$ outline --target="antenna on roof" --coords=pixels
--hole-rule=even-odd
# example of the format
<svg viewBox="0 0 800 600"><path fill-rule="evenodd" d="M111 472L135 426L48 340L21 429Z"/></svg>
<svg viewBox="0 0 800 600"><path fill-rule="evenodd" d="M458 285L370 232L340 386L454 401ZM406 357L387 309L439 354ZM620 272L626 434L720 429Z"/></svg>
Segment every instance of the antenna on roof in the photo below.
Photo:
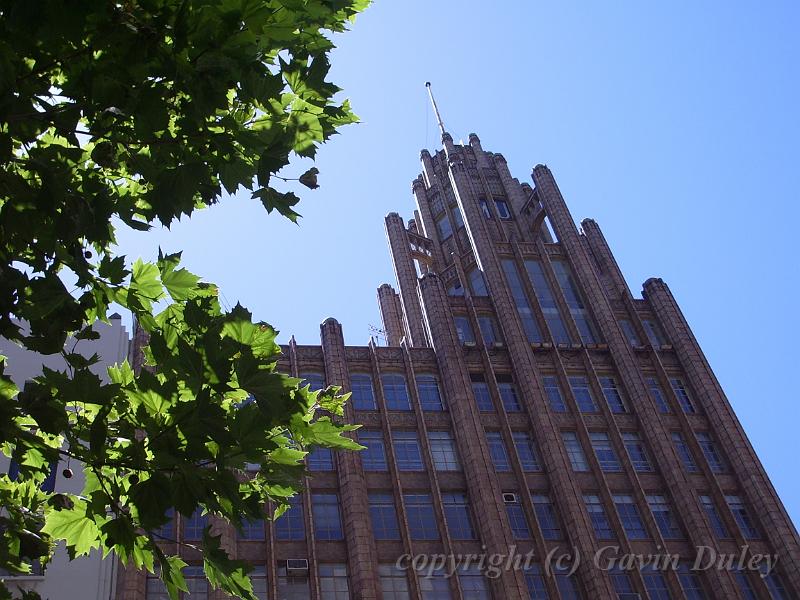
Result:
<svg viewBox="0 0 800 600"><path fill-rule="evenodd" d="M427 89L434 111L440 131L444 136L445 130L438 108L432 92L431 86L431 82L426 82L425 85Z"/></svg>

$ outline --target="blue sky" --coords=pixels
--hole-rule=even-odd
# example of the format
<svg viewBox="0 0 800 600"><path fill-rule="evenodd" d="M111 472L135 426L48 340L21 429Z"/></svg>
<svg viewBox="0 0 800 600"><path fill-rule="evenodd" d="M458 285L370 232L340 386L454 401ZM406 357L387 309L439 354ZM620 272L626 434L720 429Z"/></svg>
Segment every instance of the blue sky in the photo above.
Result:
<svg viewBox="0 0 800 600"><path fill-rule="evenodd" d="M394 282L382 221L390 210L412 216L411 182L419 171L419 149L438 146L438 136L423 85L431 80L447 127L456 140L476 131L485 149L505 154L513 175L526 182L535 163L549 164L576 220L591 216L599 222L635 295L649 276L660 276L670 285L791 515L800 524L800 481L794 461L800 453L797 371L800 366L797 257L800 107L800 5L795 3L693 2L568 2L380 1L360 16L351 31L338 39L331 76L351 99L363 123L343 130L317 156L321 189L303 192L301 227L268 215L247 194L235 197L165 232L120 232L120 249L133 257L155 258L159 244L167 251L183 250L186 264L209 281L217 281L230 305L238 300L282 331L282 341L294 334L300 343L319 343L319 324L330 315L342 322L348 344L366 344L370 325L380 325L375 289L383 282ZM293 168L298 176L310 163L300 160Z"/></svg>

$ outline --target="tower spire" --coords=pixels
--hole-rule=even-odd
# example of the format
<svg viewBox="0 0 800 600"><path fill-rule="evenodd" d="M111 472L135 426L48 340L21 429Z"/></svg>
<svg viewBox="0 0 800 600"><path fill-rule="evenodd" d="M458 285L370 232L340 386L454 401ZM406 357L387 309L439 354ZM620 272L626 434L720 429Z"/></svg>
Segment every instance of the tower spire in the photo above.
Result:
<svg viewBox="0 0 800 600"><path fill-rule="evenodd" d="M425 85L427 89L429 97L431 101L440 131L443 136L446 133L436 102L433 95L430 82L426 82Z"/></svg>

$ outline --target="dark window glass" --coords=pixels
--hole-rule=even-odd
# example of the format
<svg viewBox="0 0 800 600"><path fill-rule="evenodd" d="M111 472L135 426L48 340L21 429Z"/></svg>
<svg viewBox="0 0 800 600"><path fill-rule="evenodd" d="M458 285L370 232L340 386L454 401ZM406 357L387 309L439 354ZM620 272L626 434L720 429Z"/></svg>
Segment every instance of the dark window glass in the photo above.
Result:
<svg viewBox="0 0 800 600"><path fill-rule="evenodd" d="M316 447L311 450L307 458L309 471L334 471L334 465L333 454L330 448L320 447Z"/></svg>
<svg viewBox="0 0 800 600"><path fill-rule="evenodd" d="M424 466L418 437L416 431L392 431L392 440L397 464L399 471L420 471L424 470Z"/></svg>
<svg viewBox="0 0 800 600"><path fill-rule="evenodd" d="M444 410L442 399L438 383L436 377L432 375L419 375L416 378L418 392L421 406L424 411L430 411L439 412Z"/></svg>
<svg viewBox="0 0 800 600"><path fill-rule="evenodd" d="M613 498L619 517L628 538L632 540L646 539L648 537L643 523L633 497L629 495L614 495Z"/></svg>
<svg viewBox="0 0 800 600"><path fill-rule="evenodd" d="M613 532L601 500L598 495L584 495L583 498L594 530L595 536L598 540L612 540L616 537Z"/></svg>
<svg viewBox="0 0 800 600"><path fill-rule="evenodd" d="M518 502L512 503L507 502L506 507L509 523L515 539L531 539L531 534L530 529L527 522L522 505Z"/></svg>
<svg viewBox="0 0 800 600"><path fill-rule="evenodd" d="M614 377L604 376L599 378L603 394L612 413L618 414L628 412Z"/></svg>
<svg viewBox="0 0 800 600"><path fill-rule="evenodd" d="M476 538L468 505L467 498L465 493L442 493L443 506L449 532L452 539L459 540L471 540Z"/></svg>
<svg viewBox="0 0 800 600"><path fill-rule="evenodd" d="M322 540L340 540L344 538L343 533L338 498L336 494L312 494L312 512L314 523L314 532L317 539Z"/></svg>
<svg viewBox="0 0 800 600"><path fill-rule="evenodd" d="M571 339L563 320L549 282L539 261L533 260L526 260L525 265L528 275L553 338L556 343L571 343Z"/></svg>
<svg viewBox="0 0 800 600"><path fill-rule="evenodd" d="M529 342L542 342L542 336L532 310L523 286L516 264L512 259L503 259L501 262L514 302L526 336Z"/></svg>
<svg viewBox="0 0 800 600"><path fill-rule="evenodd" d="M473 393L478 407L481 412L494 412L494 408L487 383L482 381L473 381L472 384Z"/></svg>
<svg viewBox="0 0 800 600"><path fill-rule="evenodd" d="M700 501L705 513L714 532L717 537L723 539L731 537L721 517L711 496L705 495L700 495Z"/></svg>
<svg viewBox="0 0 800 600"><path fill-rule="evenodd" d="M632 465L636 471L645 472L654 471L645 446L638 433L632 432L624 432L622 436L624 444Z"/></svg>
<svg viewBox="0 0 800 600"><path fill-rule="evenodd" d="M662 389L655 377L648 377L647 382L651 397L652 397L659 411L664 414L669 414L671 410Z"/></svg>
<svg viewBox="0 0 800 600"><path fill-rule="evenodd" d="M276 539L280 541L295 541L305 539L305 531L302 500L298 498L291 499L289 508L275 521L274 526Z"/></svg>
<svg viewBox="0 0 800 600"><path fill-rule="evenodd" d="M756 539L760 538L759 531L749 513L744 503L740 497L736 495L726 495L725 499L731 512L741 531L744 539Z"/></svg>
<svg viewBox="0 0 800 600"><path fill-rule="evenodd" d="M600 466L603 471L612 472L622 471L620 462L607 434L603 432L589 432L590 441Z"/></svg>
<svg viewBox="0 0 800 600"><path fill-rule="evenodd" d="M464 316L454 316L454 322L459 342L463 344L466 343L475 344L475 336L472 327L468 318Z"/></svg>
<svg viewBox="0 0 800 600"><path fill-rule="evenodd" d="M567 410L556 376L544 376L543 379L544 390L550 405L553 411L559 413L565 413Z"/></svg>
<svg viewBox="0 0 800 600"><path fill-rule="evenodd" d="M514 384L509 382L498 382L498 386L502 402L504 407L507 412L522 412L522 407L519 401Z"/></svg>
<svg viewBox="0 0 800 600"><path fill-rule="evenodd" d="M562 535L555 509L549 497L544 494L532 494L531 496L536 516L542 535L545 540L557 540L562 539Z"/></svg>
<svg viewBox="0 0 800 600"><path fill-rule="evenodd" d="M660 532L664 539L681 539L684 537L680 526L666 496L662 495L647 495L647 501Z"/></svg>
<svg viewBox="0 0 800 600"><path fill-rule="evenodd" d="M400 540L400 534L394 499L391 493L387 493L369 492L369 508L374 537L378 540Z"/></svg>
<svg viewBox="0 0 800 600"><path fill-rule="evenodd" d="M412 540L439 540L439 535L432 502L430 494L404 494L404 500L408 523Z"/></svg>
<svg viewBox="0 0 800 600"><path fill-rule="evenodd" d="M303 380L302 385L308 385L311 391L317 391L323 389L325 386L324 375L320 373L313 372L300 373L300 378Z"/></svg>
<svg viewBox="0 0 800 600"><path fill-rule="evenodd" d="M487 431L486 434L491 458L496 471L501 472L506 472L511 470L509 456L500 432L492 431Z"/></svg>
<svg viewBox="0 0 800 600"><path fill-rule="evenodd" d="M688 414L692 414L696 412L696 409L693 403L686 387L682 380L678 378L670 378L670 384L676 396L683 411Z"/></svg>
<svg viewBox="0 0 800 600"><path fill-rule="evenodd" d="M388 470L384 442L382 432L371 430L359 430L357 434L358 440L360 444L367 447L359 453L362 460L363 468L367 471L384 471Z"/></svg>
<svg viewBox="0 0 800 600"><path fill-rule="evenodd" d="M386 406L388 410L392 410L411 411L408 391L404 375L396 374L386 374L382 375L381 379Z"/></svg>
<svg viewBox="0 0 800 600"><path fill-rule="evenodd" d="M489 295L485 280L481 270L476 267L469 271L468 276L473 296L479 296L484 297Z"/></svg>
<svg viewBox="0 0 800 600"><path fill-rule="evenodd" d="M600 411L593 397L586 377L582 376L569 376L569 381L571 389L575 397L579 410L584 413L595 413Z"/></svg>
<svg viewBox="0 0 800 600"><path fill-rule="evenodd" d="M357 374L351 375L351 389L352 393L351 400L356 410L376 410L376 403L372 383L372 377L367 374Z"/></svg>
<svg viewBox="0 0 800 600"><path fill-rule="evenodd" d="M526 432L513 432L512 436L517 453L524 471L540 471L540 465L531 435Z"/></svg>
<svg viewBox="0 0 800 600"><path fill-rule="evenodd" d="M680 432L673 432L671 435L674 446L687 472L694 473L699 471L694 459L688 446Z"/></svg>
<svg viewBox="0 0 800 600"><path fill-rule="evenodd" d="M705 457L712 471L716 473L725 472L728 468L721 452L708 432L696 432L696 436Z"/></svg>
<svg viewBox="0 0 800 600"><path fill-rule="evenodd" d="M505 199L495 197L494 201L498 216L502 220L510 220L512 217L508 204Z"/></svg>

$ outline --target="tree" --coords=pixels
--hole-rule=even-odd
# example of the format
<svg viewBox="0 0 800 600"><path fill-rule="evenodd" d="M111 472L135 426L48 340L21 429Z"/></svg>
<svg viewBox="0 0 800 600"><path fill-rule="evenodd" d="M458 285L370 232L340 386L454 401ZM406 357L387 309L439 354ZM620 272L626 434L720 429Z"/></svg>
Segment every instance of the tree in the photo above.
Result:
<svg viewBox="0 0 800 600"><path fill-rule="evenodd" d="M166 522L170 505L187 516L199 507L241 526L242 519L259 517L267 500L283 507L299 486L303 455L314 445L343 449L360 448L345 433L355 427L341 423L343 398L335 388L315 393L275 369L279 351L272 326L255 322L242 306L223 311L216 288L180 266L180 254L160 255L154 264L114 254L115 228L123 226L146 230L158 222L166 226L244 187L267 208L295 221L298 197L273 185L292 155L309 157L342 126L356 121L347 101L336 100L339 88L327 81L331 33L342 31L369 0L132 0L119 3L53 0L14 0L0 7L0 335L44 354L62 353L70 368L65 372L48 370L18 391L7 375L6 359L0 357L0 445L20 466L16 481L0 476L0 568L27 573L33 560L46 560L60 539L74 557L98 548L140 568L159 571L173 599L184 586L179 558L163 554L153 531ZM65 348L67 337L93 338L92 322L105 319L114 302L130 310L149 337L146 368L135 374L127 362L110 369L111 384L105 384L88 369L95 362ZM238 597L254 599L244 565L229 559L208 530L201 545L210 584ZM81 495L51 494L39 489L53 462L65 455L85 465L86 486ZM260 463L261 471L251 479L240 474L246 463ZM316 187L316 168L298 178L309 188Z"/></svg>

